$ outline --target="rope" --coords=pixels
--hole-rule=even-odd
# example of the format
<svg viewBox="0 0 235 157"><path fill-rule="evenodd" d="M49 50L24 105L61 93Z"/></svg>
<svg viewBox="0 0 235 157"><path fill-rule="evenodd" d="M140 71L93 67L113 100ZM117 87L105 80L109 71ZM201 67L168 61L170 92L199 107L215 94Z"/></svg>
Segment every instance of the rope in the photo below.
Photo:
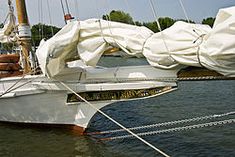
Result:
<svg viewBox="0 0 235 157"><path fill-rule="evenodd" d="M161 154L166 157L169 157L169 155L168 155L148 142L131 131L115 120L99 109L82 97L72 89L64 83L60 81L59 81L61 85L62 85L66 88L71 92L73 93L87 104L97 111L98 112L104 116L117 125L123 129L127 132L133 136L131 137L135 137L153 149Z"/></svg>
<svg viewBox="0 0 235 157"><path fill-rule="evenodd" d="M131 130L135 130L135 131L137 130L153 128L157 127L172 126L170 125L182 124L191 122L207 120L211 119L220 118L227 116L234 115L235 113L235 111L232 112L230 112L221 114L207 115L209 116L198 117L187 119L180 120L167 122L162 123L158 123L149 125L141 126L129 128L127 129ZM87 133L88 135L103 134L116 133L126 131L122 129L117 129L115 130L111 130L103 131L99 132Z"/></svg>
<svg viewBox="0 0 235 157"><path fill-rule="evenodd" d="M108 23L108 28L111 35L110 37L116 45L120 47L120 48L124 47L120 45L115 39L114 37L113 39L113 35L111 25L111 20L112 22L111 16L107 15L106 16ZM110 8L109 1L107 0L105 0L106 3L104 4L106 4L108 9L110 10ZM124 49L122 50L128 53L126 50L127 49ZM111 44L109 42L108 44L112 46ZM115 46L113 46L113 47L117 47Z"/></svg>
<svg viewBox="0 0 235 157"><path fill-rule="evenodd" d="M110 33L110 37L113 41L114 45L110 44L112 43L107 43L110 45L114 47L117 47L121 49L128 54L133 56L133 55L137 54L132 52L124 46L119 43L113 36L114 36L112 31L111 22L109 22L113 20L111 18L107 13L105 16L107 20L108 24L108 29ZM106 8L110 9L109 5L108 0L104 0L107 2L105 4L107 5Z"/></svg>
<svg viewBox="0 0 235 157"><path fill-rule="evenodd" d="M19 80L18 80L4 92L5 93L0 94L0 98L8 93L9 93L15 90L20 88L21 87L22 87L27 84L38 78L40 75L39 75L36 77L32 79L31 79L28 81L16 87L15 87L18 83L22 81L26 75L35 74L33 73L38 72L35 70L39 67L36 67L36 68L31 71L31 72L24 74L23 75Z"/></svg>
<svg viewBox="0 0 235 157"><path fill-rule="evenodd" d="M202 66L200 67L204 67L201 61L200 56L200 46L203 42L204 40L204 36L207 34L201 34L201 36L198 32L197 33L195 29L193 29L193 32L197 34L198 36L196 40L192 42L195 44L199 39L199 43L197 45L198 48L196 53L198 61L198 63Z"/></svg>
<svg viewBox="0 0 235 157"><path fill-rule="evenodd" d="M63 15L65 15L65 11L63 1L61 0L60 1L63 13ZM65 24L67 24L67 22L64 18Z"/></svg>
<svg viewBox="0 0 235 157"><path fill-rule="evenodd" d="M168 46L167 45L164 34L163 35L162 29L159 22L159 17L157 16L156 9L155 8L152 0L149 0L149 3L153 14L158 27L161 34L162 40L166 49L167 53L168 51L169 57L170 57L174 60L175 59L171 56L171 52ZM178 66L178 64L171 66L169 67L172 68ZM150 37L145 40L147 41Z"/></svg>
<svg viewBox="0 0 235 157"><path fill-rule="evenodd" d="M203 67L204 67L202 63L201 64L200 55L200 46L203 42L203 41L205 34L199 35L193 27L192 25L193 32L195 32L198 36L198 38L192 43L197 43L195 42L199 39L201 39L200 43L198 44L198 48L196 53L198 61L202 68ZM182 0L179 0L179 2L183 11L184 15L187 20L188 23L190 23L190 21L188 15L184 6Z"/></svg>
<svg viewBox="0 0 235 157"><path fill-rule="evenodd" d="M139 133L135 134L141 137L142 136L153 135L167 133L182 131L201 128L208 127L210 127L215 126L228 124L235 123L235 119L230 119L226 120L220 121L205 123L193 125L183 126L185 127L179 127L167 129L154 131ZM134 136L130 135L125 135L121 136L118 136L106 138L100 139L103 140L115 140L120 139L131 138Z"/></svg>
<svg viewBox="0 0 235 157"><path fill-rule="evenodd" d="M18 80L11 86L3 93L0 95L0 97L1 97L6 94L10 92L12 88L16 86L20 81L24 79L25 75L23 75L21 79Z"/></svg>
<svg viewBox="0 0 235 157"><path fill-rule="evenodd" d="M111 35L111 38L114 42L114 44L115 42L117 46L118 45L119 47L119 45L115 39L113 37L112 39L113 35L111 28L111 23L109 22L113 19L110 18L112 17L107 14L106 16L108 23L108 28ZM106 1L107 8L110 9L110 6L108 0L104 0ZM112 45L109 43L108 43L108 44ZM102 25L101 24L101 26L102 26ZM102 31L102 33L103 33L103 32Z"/></svg>
<svg viewBox="0 0 235 157"><path fill-rule="evenodd" d="M97 21L99 22L100 32L101 30L101 35L105 43L109 44L105 38L102 26L101 20Z"/></svg>

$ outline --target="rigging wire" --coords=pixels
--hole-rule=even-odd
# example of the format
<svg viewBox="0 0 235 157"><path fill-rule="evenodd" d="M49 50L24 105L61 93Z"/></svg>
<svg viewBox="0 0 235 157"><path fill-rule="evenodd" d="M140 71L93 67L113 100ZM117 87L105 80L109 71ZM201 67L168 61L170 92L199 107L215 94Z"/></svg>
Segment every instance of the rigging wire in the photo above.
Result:
<svg viewBox="0 0 235 157"><path fill-rule="evenodd" d="M39 34L39 41L41 38L41 31L40 22L41 18L41 14L40 10L41 12L40 7L40 0L38 0L38 16L39 24L38 25L39 29L38 27L39 31L38 29L39 33L38 36Z"/></svg>
<svg viewBox="0 0 235 157"><path fill-rule="evenodd" d="M106 18L108 19L106 19L108 22L108 29L111 35L110 37L113 41L114 45L113 45L109 42L108 44L111 46L115 47L120 48L128 54L131 54L128 49L127 49L118 43L115 39L116 38L113 38L114 35L113 34L111 26L112 23L109 21L112 21L111 16L110 16L106 14ZM111 10L110 7L108 0L105 0L106 3L104 3L108 6L106 8L109 10ZM104 39L106 42L105 38ZM101 29L102 31L102 28Z"/></svg>
<svg viewBox="0 0 235 157"><path fill-rule="evenodd" d="M63 13L65 16L65 11L63 1L61 0L60 1Z"/></svg>
<svg viewBox="0 0 235 157"><path fill-rule="evenodd" d="M12 5L12 1L10 0L8 0L8 7L9 7L7 15L3 23L5 25L8 18L12 15L15 15L13 14L14 10L14 9Z"/></svg>
<svg viewBox="0 0 235 157"><path fill-rule="evenodd" d="M190 21L185 8L183 4L182 0L179 0L179 2L183 11L185 17L188 23L190 23Z"/></svg>
<svg viewBox="0 0 235 157"><path fill-rule="evenodd" d="M39 38L40 40L44 38L44 33L43 18L43 5L42 0L38 0L38 9L39 23Z"/></svg>
<svg viewBox="0 0 235 157"><path fill-rule="evenodd" d="M44 38L44 23L43 25L44 21L44 17L43 19L44 14L43 13L43 4L42 0L40 0L41 2L41 19L42 23L41 28L42 32L41 30L42 35L41 33L42 39Z"/></svg>
<svg viewBox="0 0 235 157"><path fill-rule="evenodd" d="M50 25L51 31L52 37L54 35L54 31L52 25L52 20L50 8L49 0L47 0L47 6L49 19L49 22L51 26Z"/></svg>
<svg viewBox="0 0 235 157"><path fill-rule="evenodd" d="M131 14L132 11L130 6L128 0L124 0L125 3L127 7L129 13L130 12ZM135 20L133 18L133 22L136 27L137 25L137 24Z"/></svg>
<svg viewBox="0 0 235 157"><path fill-rule="evenodd" d="M78 10L79 6L78 4L79 4L78 0L74 0L74 7L77 19L79 19L79 8Z"/></svg>
<svg viewBox="0 0 235 157"><path fill-rule="evenodd" d="M152 0L149 0L149 3L154 17L160 32L162 39L163 43L170 58L173 59L173 57L171 55L171 51L169 47L167 45L164 33L163 34L161 26L159 22L159 17L157 15L156 8L155 10L154 4ZM172 65L166 68L170 69L178 66L178 64L174 64L176 65Z"/></svg>
<svg viewBox="0 0 235 157"><path fill-rule="evenodd" d="M153 149L159 153L166 157L169 157L169 155L168 155L148 142L134 133L118 122L102 111L96 107L96 106L89 102L85 99L82 97L76 92L63 82L59 81L61 85L62 85L68 90L73 93L83 101L98 112L104 116L117 125L121 128L124 129L130 134L134 137L135 137Z"/></svg>
<svg viewBox="0 0 235 157"><path fill-rule="evenodd" d="M70 14L70 12L68 2L69 1L65 0L66 7L67 9L67 13Z"/></svg>
<svg viewBox="0 0 235 157"><path fill-rule="evenodd" d="M162 32L162 29L159 22L159 17L157 15L156 8L155 10L154 4L152 0L149 0L149 3L153 14L158 27L159 31Z"/></svg>
<svg viewBox="0 0 235 157"><path fill-rule="evenodd" d="M20 79L13 84L7 89L2 93L0 94L0 98L5 95L18 89L26 85L31 82L32 82L36 79L40 77L42 75L39 75L33 78L31 78L27 81L22 84L19 83L24 80L25 76L30 75L32 75L36 73L37 72L41 72L37 69L39 68L38 66L34 68L34 70L33 68L31 72L23 74ZM17 85L19 86L16 86Z"/></svg>
<svg viewBox="0 0 235 157"><path fill-rule="evenodd" d="M65 10L63 2L63 0L60 0L61 5L63 13L64 17L65 15ZM64 19L66 25L67 23L67 22L65 18Z"/></svg>
<svg viewBox="0 0 235 157"><path fill-rule="evenodd" d="M73 17L72 17L70 13L69 4L67 0L64 0L65 4L65 6L64 8L64 5L63 0L60 0L63 12L65 24L67 24L67 22L71 21L71 20L75 18ZM65 11L65 7L66 7L67 12Z"/></svg>
<svg viewBox="0 0 235 157"><path fill-rule="evenodd" d="M118 42L115 40L116 39L112 37L113 35L111 27L111 22L112 20L110 15L108 14L106 14L106 18L108 19L106 19L108 22L108 28L111 35L111 38L116 45L119 46ZM111 8L108 0L105 0L106 3L104 3L108 6L106 6L108 10L112 10L109 8ZM114 47L117 47L115 46L111 45ZM112 45L109 43L108 43L108 44ZM104 40L106 41L105 38ZM102 25L101 26L102 28Z"/></svg>

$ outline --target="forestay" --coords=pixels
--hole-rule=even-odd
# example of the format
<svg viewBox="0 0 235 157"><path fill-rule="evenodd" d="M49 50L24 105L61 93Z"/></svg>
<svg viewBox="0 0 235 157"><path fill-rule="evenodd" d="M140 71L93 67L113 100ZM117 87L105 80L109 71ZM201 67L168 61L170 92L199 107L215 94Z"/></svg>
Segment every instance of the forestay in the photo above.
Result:
<svg viewBox="0 0 235 157"><path fill-rule="evenodd" d="M225 9L221 9L218 14L213 28L212 29L208 26L199 24L190 24L183 22L177 22L171 27L159 33L154 33L150 30L144 27L140 27L126 24L95 19L92 19L84 21L75 21L68 24L58 33L53 37L47 41L42 41L37 51L37 55L43 72L49 77L53 77L60 74L60 71L66 67L66 61L73 56L78 55L85 64L91 66L95 66L106 49L107 50L111 46L118 47L128 54L138 56L144 55L150 64L158 68L169 69L181 65L202 67L202 66L220 73L227 76L235 76L235 7Z"/></svg>

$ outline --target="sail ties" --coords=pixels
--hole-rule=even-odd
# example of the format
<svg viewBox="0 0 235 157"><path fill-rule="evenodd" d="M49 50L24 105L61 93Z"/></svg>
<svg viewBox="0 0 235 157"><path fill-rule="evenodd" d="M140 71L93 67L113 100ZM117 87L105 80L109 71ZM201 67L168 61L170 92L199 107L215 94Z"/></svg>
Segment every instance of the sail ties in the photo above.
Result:
<svg viewBox="0 0 235 157"><path fill-rule="evenodd" d="M197 43L197 49L196 53L198 61L198 63L202 66L200 67L204 67L201 61L200 56L201 55L200 52L200 47L204 40L204 38L206 34L201 34L201 35L197 33L195 29L193 29L193 33L194 32L199 36L196 38L197 39L193 41L194 44Z"/></svg>
<svg viewBox="0 0 235 157"><path fill-rule="evenodd" d="M101 35L105 43L109 44L107 40L105 39L103 30L101 21L102 20L98 19L100 31L101 31Z"/></svg>

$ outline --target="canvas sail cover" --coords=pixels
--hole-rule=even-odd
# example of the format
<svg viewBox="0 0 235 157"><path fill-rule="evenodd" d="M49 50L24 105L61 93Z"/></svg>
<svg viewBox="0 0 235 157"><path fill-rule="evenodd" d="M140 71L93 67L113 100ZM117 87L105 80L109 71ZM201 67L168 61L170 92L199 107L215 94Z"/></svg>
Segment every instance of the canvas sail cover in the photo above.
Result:
<svg viewBox="0 0 235 157"><path fill-rule="evenodd" d="M68 60L74 56L78 55L85 64L91 66L95 66L98 62L104 51L110 48L110 45L117 47L119 47L124 51L129 54L138 56L142 55L144 45L146 40L154 34L153 32L145 27L141 27L120 23L96 19L91 19L84 21L74 21L69 23L60 31L54 36L50 39L46 41L41 41L36 53L39 60L40 66L44 74L50 77L58 76L66 67L66 60Z"/></svg>
<svg viewBox="0 0 235 157"><path fill-rule="evenodd" d="M3 28L0 29L0 43L9 43L15 40L15 38L14 40L15 35L13 31L15 27L15 21L16 21L15 17L13 13L14 12L10 10L9 15L8 13L7 21Z"/></svg>
<svg viewBox="0 0 235 157"><path fill-rule="evenodd" d="M211 29L208 27L201 25L197 25L180 22L175 23L173 26L165 30L161 33L156 33L146 42L145 47L143 52L145 56L151 65L162 68L167 69L180 64L191 66L205 67L211 70L214 70L224 75L229 76L235 76L235 11L235 7L230 7L232 8L221 9L217 15L213 28Z"/></svg>
<svg viewBox="0 0 235 157"><path fill-rule="evenodd" d="M42 41L37 51L37 55L43 72L49 77L53 77L60 74L61 69L66 68L66 60L73 56L78 55L80 58L86 65L95 66L104 52L106 50L111 46L118 47L130 55L145 56L149 63L156 68L170 69L177 66L181 65L203 67L216 71L227 76L235 76L235 7L230 7L232 8L221 9L218 14L214 25L212 29L208 26L199 24L190 24L183 22L177 22L171 27L159 33L154 33L150 30L144 27L140 27L126 24L95 19L92 19L84 21L75 21L68 24L57 34L52 38L47 41Z"/></svg>

